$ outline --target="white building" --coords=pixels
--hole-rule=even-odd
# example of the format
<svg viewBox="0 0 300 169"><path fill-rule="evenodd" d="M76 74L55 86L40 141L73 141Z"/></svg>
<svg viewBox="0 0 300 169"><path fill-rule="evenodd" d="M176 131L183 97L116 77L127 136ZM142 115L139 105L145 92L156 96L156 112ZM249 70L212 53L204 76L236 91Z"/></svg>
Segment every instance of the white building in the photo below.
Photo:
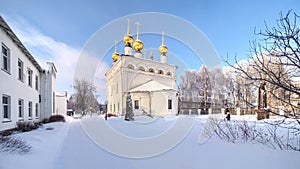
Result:
<svg viewBox="0 0 300 169"><path fill-rule="evenodd" d="M129 31L129 22L127 35L124 36L123 41L125 45L124 50L125 54L118 55L116 48L112 56L114 62L110 69L106 73L107 82L108 112L119 115L124 115L126 108L126 97L128 92L130 91L135 115L140 114L144 111L149 114L157 116L163 116L171 114L177 114L178 108L178 102L176 86L176 72L177 66L171 65L167 63L167 58L166 54L168 49L164 44L164 35L162 35L162 44L159 49L161 54L160 61L154 61L151 53L149 59L143 56L142 52L143 44L139 37L139 32L137 32L137 38L135 42ZM136 52L132 55L132 46Z"/></svg>
<svg viewBox="0 0 300 169"><path fill-rule="evenodd" d="M67 115L67 92L65 91L61 93L56 93L56 105L55 103L56 107L55 110L56 114Z"/></svg>
<svg viewBox="0 0 300 169"><path fill-rule="evenodd" d="M26 121L30 120L35 121L39 121L55 113L53 108L55 104L55 85L56 81L55 79L56 69L53 63L48 62L48 70L43 70L37 62L24 46L4 20L0 15L0 41L1 45L0 70L0 104L1 102L0 111L0 131L3 130L15 127L17 121Z"/></svg>

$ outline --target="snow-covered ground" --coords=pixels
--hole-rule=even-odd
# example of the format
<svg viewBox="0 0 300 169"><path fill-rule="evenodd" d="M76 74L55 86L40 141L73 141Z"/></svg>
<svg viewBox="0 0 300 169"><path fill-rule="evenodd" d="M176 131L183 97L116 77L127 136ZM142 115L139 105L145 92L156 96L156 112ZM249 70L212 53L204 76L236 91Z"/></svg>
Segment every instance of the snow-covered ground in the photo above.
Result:
<svg viewBox="0 0 300 169"><path fill-rule="evenodd" d="M118 132L129 137L142 138L147 138L156 136L164 132L172 127L178 118L187 118L185 117L171 117L150 119L146 117L135 117L137 122L132 122L124 121L123 118L110 118L104 122L102 117L86 117L82 119L70 119L65 123L59 122L47 124L36 130L29 132L17 134L15 136L25 140L32 148L30 153L22 155L0 152L0 169L21 169L25 168L32 169L86 169L100 168L107 169L131 169L135 168L142 169L194 169L198 169L202 168L207 169L241 169L255 169L259 168L266 169L283 169L287 168L292 169L299 169L300 163L300 152L290 151L274 150L261 145L248 143L228 143L216 137L213 137L203 144L199 144L199 137L207 116L195 117L195 122L187 136L177 145L170 150L162 154L153 157L137 159L122 157L106 151L96 144L88 135L82 127L81 122L92 122L106 123L113 129ZM252 116L242 116L244 117L233 116L232 119L238 119L245 118L251 121L256 119ZM95 131L102 132L101 128L95 128ZM53 127L53 130L46 130L47 127ZM116 142L123 140L110 140Z"/></svg>

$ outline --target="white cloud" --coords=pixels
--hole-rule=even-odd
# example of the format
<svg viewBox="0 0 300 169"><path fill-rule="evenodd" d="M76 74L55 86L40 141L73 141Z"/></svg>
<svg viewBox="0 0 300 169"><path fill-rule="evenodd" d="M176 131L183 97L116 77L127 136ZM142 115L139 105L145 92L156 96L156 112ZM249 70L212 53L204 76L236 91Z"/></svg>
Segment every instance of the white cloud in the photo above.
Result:
<svg viewBox="0 0 300 169"><path fill-rule="evenodd" d="M69 96L72 91L72 87L71 87L73 80L75 68L79 57L81 49L80 48L71 46L63 42L54 39L42 33L36 28L31 25L21 17L15 19L5 16L4 17L9 25L18 37L42 67L46 68L46 61L53 61L57 68L57 90L60 91L64 90L68 91ZM107 64L103 63L98 68L95 79L102 81L104 80L105 76L104 74L108 67ZM97 88L99 84L96 84ZM103 87L103 84L100 85ZM106 85L105 90L106 92Z"/></svg>

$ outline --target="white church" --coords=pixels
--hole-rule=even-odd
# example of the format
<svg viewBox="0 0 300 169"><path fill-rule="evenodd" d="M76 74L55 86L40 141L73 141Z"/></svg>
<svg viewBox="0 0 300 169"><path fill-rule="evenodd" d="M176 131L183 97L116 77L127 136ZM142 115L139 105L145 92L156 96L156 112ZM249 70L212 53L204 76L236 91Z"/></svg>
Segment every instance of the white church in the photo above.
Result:
<svg viewBox="0 0 300 169"><path fill-rule="evenodd" d="M123 37L124 49L124 54L118 54L115 43L115 50L112 55L113 63L110 69L106 73L107 93L108 103L107 112L118 115L124 115L126 108L126 95L130 92L132 100L134 114L139 115L143 113L151 114L153 116L164 116L178 113L178 92L176 88L176 72L177 66L172 65L167 63L167 53L168 49L164 42L164 34L162 34L162 43L159 48L160 56L160 61L154 61L152 52L150 54L150 58L146 58L146 55L143 55L143 43L139 37L138 22L137 25L137 35L135 41L130 32L130 24L128 20L127 34Z"/></svg>
<svg viewBox="0 0 300 169"><path fill-rule="evenodd" d="M56 76L57 70L53 62L47 62L47 67L43 69L21 42L2 17L0 15L0 43L1 47L0 68L0 104L1 102L0 111L0 131L16 127L16 121L40 121L45 118L47 118L53 114L57 114L58 108L56 102Z"/></svg>

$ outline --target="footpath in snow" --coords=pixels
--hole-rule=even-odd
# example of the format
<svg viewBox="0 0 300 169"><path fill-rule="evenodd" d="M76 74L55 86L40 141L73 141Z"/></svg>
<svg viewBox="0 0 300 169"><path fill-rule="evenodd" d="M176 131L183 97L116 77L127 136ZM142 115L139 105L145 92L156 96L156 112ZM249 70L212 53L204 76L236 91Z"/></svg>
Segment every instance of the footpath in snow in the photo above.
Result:
<svg viewBox="0 0 300 169"><path fill-rule="evenodd" d="M86 168L91 169L97 168L112 169L120 168L125 169L131 169L135 168L142 169L201 169L199 168L208 169L252 169L256 168L269 169L298 169L300 165L300 152L292 151L273 150L257 144L243 143L229 143L214 137L203 144L198 143L200 133L207 117L203 116L195 119L195 122L190 132L180 143L170 150L160 155L148 158L137 159L122 157L108 152L96 144L87 134L82 127L79 121L85 120L85 122L99 120L99 123L105 122L116 131L129 137L146 138L162 133L174 124L176 118L158 118L150 123L142 124L124 121L123 118L111 118L105 121L99 117L89 117L79 120L74 120L64 123L52 123L43 126L45 127L29 132L15 135L25 140L32 146L31 152L25 155L11 154L0 152L0 169L19 169L23 168L38 169L82 169ZM47 125L53 126L54 130L46 130ZM113 142L120 142L123 140L110 140ZM101 128L95 128L95 130L101 132Z"/></svg>

